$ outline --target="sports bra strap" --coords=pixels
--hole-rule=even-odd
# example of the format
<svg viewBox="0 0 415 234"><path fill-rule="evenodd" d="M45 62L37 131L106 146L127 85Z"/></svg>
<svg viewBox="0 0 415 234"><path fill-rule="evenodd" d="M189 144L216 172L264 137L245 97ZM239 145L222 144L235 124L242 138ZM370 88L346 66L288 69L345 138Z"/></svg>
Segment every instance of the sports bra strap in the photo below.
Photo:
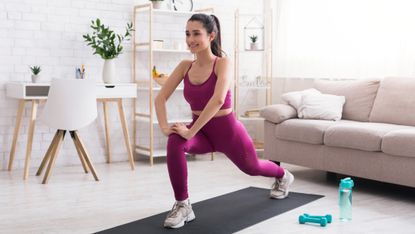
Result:
<svg viewBox="0 0 415 234"><path fill-rule="evenodd" d="M193 64L195 61L196 60L192 61L190 65L185 74L186 76L190 70L191 69ZM215 68L216 62L218 57L216 57L214 61L212 72L213 74L215 70Z"/></svg>
<svg viewBox="0 0 415 234"><path fill-rule="evenodd" d="M186 76L192 67L192 66L194 62L193 60L190 65L185 74L185 76Z"/></svg>

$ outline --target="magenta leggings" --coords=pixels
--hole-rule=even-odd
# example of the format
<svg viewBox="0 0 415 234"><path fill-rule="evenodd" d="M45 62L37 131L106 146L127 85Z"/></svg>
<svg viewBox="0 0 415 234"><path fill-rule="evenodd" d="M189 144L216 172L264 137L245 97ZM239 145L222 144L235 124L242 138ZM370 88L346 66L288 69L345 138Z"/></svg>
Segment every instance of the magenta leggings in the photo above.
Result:
<svg viewBox="0 0 415 234"><path fill-rule="evenodd" d="M187 140L176 134L169 134L167 148L167 163L170 180L173 188L176 200L181 201L188 198L187 175L187 165L185 156L185 152L191 154L203 154L211 152L220 152L226 155L240 170L249 175L259 175L269 177L276 177L281 178L284 174L284 170L276 164L270 161L258 159L253 143L244 126L236 118L233 112L227 115L213 118L192 138ZM188 127L192 126L198 116L194 115L192 123Z"/></svg>

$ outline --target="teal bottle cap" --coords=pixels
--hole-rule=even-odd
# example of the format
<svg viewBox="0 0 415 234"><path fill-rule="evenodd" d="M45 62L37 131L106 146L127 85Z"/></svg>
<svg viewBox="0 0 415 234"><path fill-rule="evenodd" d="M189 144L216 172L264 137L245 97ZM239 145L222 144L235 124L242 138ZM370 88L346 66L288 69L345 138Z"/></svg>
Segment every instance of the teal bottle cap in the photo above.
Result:
<svg viewBox="0 0 415 234"><path fill-rule="evenodd" d="M350 177L346 177L348 178L341 179L340 183L340 187L345 188L349 188L349 189L353 188L354 184L354 182Z"/></svg>

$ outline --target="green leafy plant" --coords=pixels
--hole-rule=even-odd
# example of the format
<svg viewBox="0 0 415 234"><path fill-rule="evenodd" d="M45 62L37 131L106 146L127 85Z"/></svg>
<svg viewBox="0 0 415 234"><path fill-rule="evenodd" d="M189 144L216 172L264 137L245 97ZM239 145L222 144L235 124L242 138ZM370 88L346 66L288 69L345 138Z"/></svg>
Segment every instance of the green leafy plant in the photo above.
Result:
<svg viewBox="0 0 415 234"><path fill-rule="evenodd" d="M108 28L110 27L103 25L98 17L95 21L93 20L91 21L92 23L90 27L94 30L91 36L90 34L83 35L83 37L88 44L87 45L91 46L94 50L94 54L98 54L104 59L111 59L116 58L120 54L121 54L123 49L122 42L131 38L131 32L135 30L132 27L132 22L127 23L126 30L125 34L117 34L113 31Z"/></svg>
<svg viewBox="0 0 415 234"><path fill-rule="evenodd" d="M41 69L41 67L39 66L31 66L30 68L32 72L33 75L38 75L40 73Z"/></svg>
<svg viewBox="0 0 415 234"><path fill-rule="evenodd" d="M256 43L257 39L258 39L257 35L252 35L248 37L250 38L252 43Z"/></svg>

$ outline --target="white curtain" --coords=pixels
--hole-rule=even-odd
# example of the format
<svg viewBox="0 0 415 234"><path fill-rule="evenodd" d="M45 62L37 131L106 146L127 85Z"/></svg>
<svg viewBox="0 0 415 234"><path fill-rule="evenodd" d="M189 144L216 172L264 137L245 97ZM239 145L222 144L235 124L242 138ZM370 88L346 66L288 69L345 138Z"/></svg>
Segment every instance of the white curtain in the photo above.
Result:
<svg viewBox="0 0 415 234"><path fill-rule="evenodd" d="M408 0L264 0L264 6L272 8L274 13L273 58L273 77L319 78L350 78L354 79L367 78L380 78L388 76L415 77L415 1Z"/></svg>

